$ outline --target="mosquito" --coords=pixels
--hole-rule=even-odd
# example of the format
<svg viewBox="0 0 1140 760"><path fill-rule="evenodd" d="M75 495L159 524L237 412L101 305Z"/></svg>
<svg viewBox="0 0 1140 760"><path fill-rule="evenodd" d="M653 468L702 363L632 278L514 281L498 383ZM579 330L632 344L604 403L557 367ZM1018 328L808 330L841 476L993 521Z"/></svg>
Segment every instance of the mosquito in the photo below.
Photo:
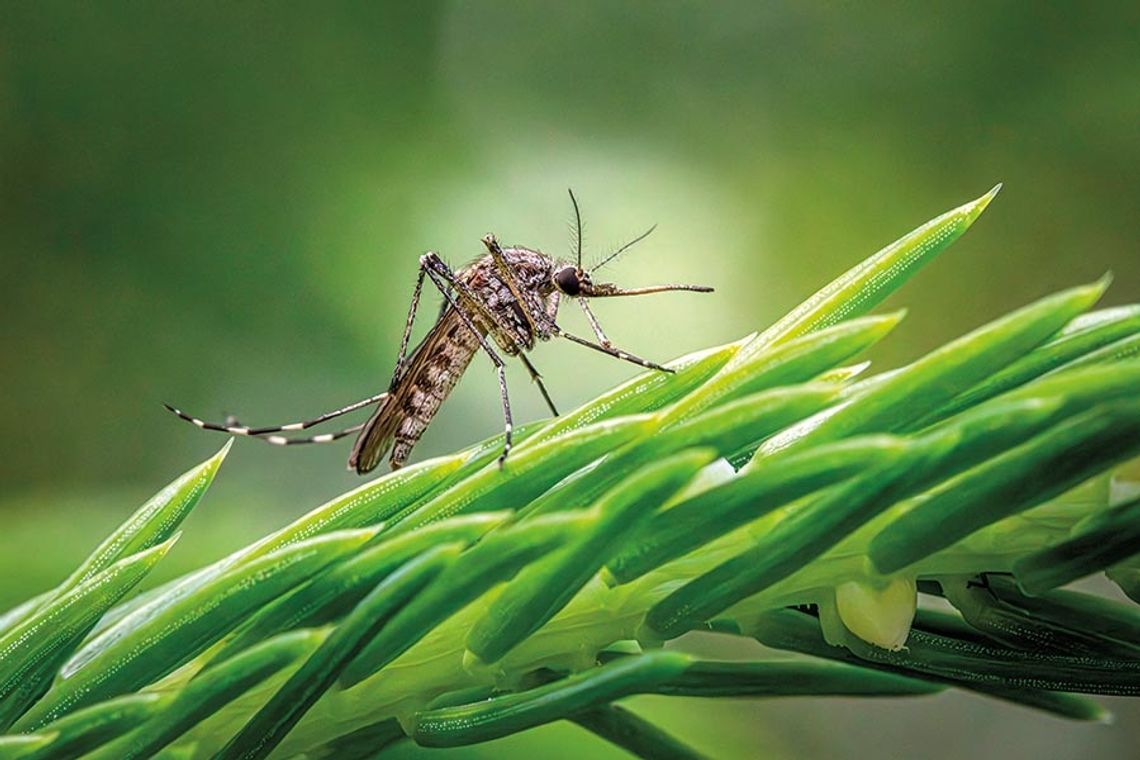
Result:
<svg viewBox="0 0 1140 760"><path fill-rule="evenodd" d="M588 299L631 296L672 291L713 292L710 286L675 284L628 288L591 279L594 273L650 234L656 226L614 251L589 270L582 268L582 225L577 199L569 192L574 211L576 260L572 263L557 260L539 251L519 246L503 248L492 233L481 238L487 253L455 272L433 251L422 256L393 376L386 391L305 421L266 427L248 427L231 417L221 424L203 421L166 404L167 410L200 428L256 438L275 445L326 443L357 433L347 468L361 475L374 470L388 450L391 469L400 468L478 351L487 354L497 373L505 426L503 448L498 460L501 467L511 450L513 421L502 354L522 361L553 415L559 415L538 371L526 355L539 342L559 337L644 368L668 373L672 370L619 348L609 340L588 304ZM435 324L409 356L408 347L426 277L445 299ZM569 333L555 322L562 298L575 298L596 336L596 342ZM367 421L333 433L293 438L281 434L304 430L372 405L377 406Z"/></svg>

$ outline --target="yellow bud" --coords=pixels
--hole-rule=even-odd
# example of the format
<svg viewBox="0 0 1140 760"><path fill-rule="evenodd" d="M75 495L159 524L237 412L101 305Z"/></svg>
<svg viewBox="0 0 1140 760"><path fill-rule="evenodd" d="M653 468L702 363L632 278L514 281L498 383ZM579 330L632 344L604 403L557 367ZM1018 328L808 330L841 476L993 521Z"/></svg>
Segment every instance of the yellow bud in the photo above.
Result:
<svg viewBox="0 0 1140 760"><path fill-rule="evenodd" d="M836 610L845 627L855 635L867 642L884 649L895 651L902 649L906 641L915 612L917 600L916 584L913 578L894 577L884 582L851 581L842 584L836 588Z"/></svg>

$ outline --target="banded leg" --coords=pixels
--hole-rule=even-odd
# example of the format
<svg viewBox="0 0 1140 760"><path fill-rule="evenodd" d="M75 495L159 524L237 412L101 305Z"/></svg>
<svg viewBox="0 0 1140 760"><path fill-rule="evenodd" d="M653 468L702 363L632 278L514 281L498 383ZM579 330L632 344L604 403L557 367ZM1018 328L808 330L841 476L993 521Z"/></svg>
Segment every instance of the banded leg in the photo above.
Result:
<svg viewBox="0 0 1140 760"><path fill-rule="evenodd" d="M406 370L407 358L407 351L414 322L418 309L425 273L421 266L418 274L410 305L396 365L390 385L390 390L396 386Z"/></svg>
<svg viewBox="0 0 1140 760"><path fill-rule="evenodd" d="M366 423L360 423L333 433L320 434L308 437L292 438L280 435L270 435L253 439L258 440L274 445L282 446L304 444L316 444L332 442L356 433L363 429Z"/></svg>
<svg viewBox="0 0 1140 760"><path fill-rule="evenodd" d="M646 368L671 373L676 371L642 358L615 347L594 343L566 332L560 328L556 328L554 335L565 338L571 341L622 360L630 362Z"/></svg>
<svg viewBox="0 0 1140 760"><path fill-rule="evenodd" d="M253 439L279 446L303 444L324 443L331 442L360 431L367 423L361 423L336 432L321 434L305 437L288 437L280 435L267 435L262 432L263 437L254 437ZM244 427L233 414L227 416L224 424L228 427Z"/></svg>
<svg viewBox="0 0 1140 760"><path fill-rule="evenodd" d="M180 418L202 429L224 432L233 435L255 437L284 432L304 430L327 421L344 415L378 402L389 396L388 392L384 392L308 420L280 425L255 428L238 424L231 417L225 424L213 423L196 418L168 404L163 403L165 408ZM230 425L231 420L235 423Z"/></svg>
<svg viewBox="0 0 1140 760"><path fill-rule="evenodd" d="M481 347L495 365L499 383L505 423L504 430L504 448L497 461L501 468L512 447L513 422L506 381L505 362L492 347L485 336L477 327L469 315L458 302L450 289L454 289L456 293L466 295L475 303L479 303L478 299L458 280L444 262L432 251L421 257L421 267L427 274L478 341Z"/></svg>
<svg viewBox="0 0 1140 760"><path fill-rule="evenodd" d="M536 383L549 409L554 416L559 416L559 413L552 400L543 382L541 374L537 370L524 353L520 351L518 356L526 367L531 376L532 380Z"/></svg>

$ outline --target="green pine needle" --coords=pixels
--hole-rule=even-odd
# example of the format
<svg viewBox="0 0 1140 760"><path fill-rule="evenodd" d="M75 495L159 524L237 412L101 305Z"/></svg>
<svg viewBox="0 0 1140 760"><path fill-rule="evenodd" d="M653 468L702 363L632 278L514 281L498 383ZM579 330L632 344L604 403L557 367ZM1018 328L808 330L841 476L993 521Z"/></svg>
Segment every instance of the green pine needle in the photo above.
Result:
<svg viewBox="0 0 1140 760"><path fill-rule="evenodd" d="M1048 296L978 328L904 367L862 378L861 354L895 330L905 314L867 314L970 227L998 193L996 189L914 230L836 279L766 331L671 362L674 373L644 373L562 417L520 427L511 457L499 468L501 437L376 478L224 559L129 600L123 598L163 556L216 474L229 447L168 485L100 545L63 584L0 616L0 758L266 757L368 757L397 741L458 747L566 719L642 757L700 757L678 737L613 703L629 695L773 698L812 695L913 697L953 687L1078 720L1103 720L1107 713L1086 695L1140 695L1140 612L1133 606L1056 587L1101 571L1140 597L1140 504L1115 469L1140 453L1140 305L1089 311L1109 285L1108 278ZM793 659L721 663L654 646L695 629L712 629L797 653ZM951 604L955 612L925 610L918 600L932 594Z"/></svg>

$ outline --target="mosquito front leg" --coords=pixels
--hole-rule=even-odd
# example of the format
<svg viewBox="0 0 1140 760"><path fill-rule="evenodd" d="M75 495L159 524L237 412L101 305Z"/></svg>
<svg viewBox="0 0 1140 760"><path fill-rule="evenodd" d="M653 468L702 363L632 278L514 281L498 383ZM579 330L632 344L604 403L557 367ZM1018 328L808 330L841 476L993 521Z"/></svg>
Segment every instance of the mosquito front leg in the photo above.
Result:
<svg viewBox="0 0 1140 760"><path fill-rule="evenodd" d="M478 341L481 347L496 367L504 416L504 448L498 459L499 467L503 465L512 447L513 422L506 380L505 362L491 346L483 332L478 329L470 315L460 304L448 287L453 288L457 293L465 295L475 303L479 303L462 282L456 279L448 266L432 251L421 257L421 267L427 274Z"/></svg>
<svg viewBox="0 0 1140 760"><path fill-rule="evenodd" d="M610 345L609 346L595 343L568 333L557 327L555 334L568 340L631 363L647 368L670 373L675 371L642 358Z"/></svg>
<svg viewBox="0 0 1140 760"><path fill-rule="evenodd" d="M600 344L605 347L610 348L614 347L612 343L605 334L600 324L590 308L585 298L580 297L576 299L587 318Z"/></svg>

